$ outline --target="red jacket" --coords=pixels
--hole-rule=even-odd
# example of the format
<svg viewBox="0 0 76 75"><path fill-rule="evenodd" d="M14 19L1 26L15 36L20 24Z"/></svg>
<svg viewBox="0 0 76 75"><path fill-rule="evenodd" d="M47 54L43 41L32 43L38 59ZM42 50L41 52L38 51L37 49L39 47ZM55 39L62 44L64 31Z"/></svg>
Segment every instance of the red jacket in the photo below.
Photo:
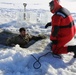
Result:
<svg viewBox="0 0 76 75"><path fill-rule="evenodd" d="M66 9L60 6L59 10L56 12L55 13L52 17L52 32L50 38L50 40L57 40L58 41L58 45L59 47L63 46L73 38L75 34L75 28L74 21L72 17L70 12Z"/></svg>

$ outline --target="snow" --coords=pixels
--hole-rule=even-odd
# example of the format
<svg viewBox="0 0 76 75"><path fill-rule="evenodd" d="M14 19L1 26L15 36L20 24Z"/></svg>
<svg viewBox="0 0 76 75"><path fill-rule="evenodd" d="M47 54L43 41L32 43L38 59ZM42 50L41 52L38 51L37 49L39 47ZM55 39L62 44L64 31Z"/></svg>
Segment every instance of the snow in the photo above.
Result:
<svg viewBox="0 0 76 75"><path fill-rule="evenodd" d="M0 32L2 32L2 30L14 32L12 33L19 33L18 30L20 27L24 27L26 28L28 33L35 35L42 34L44 34L49 37L48 38L43 40L41 40L37 42L28 48L23 48L19 47L19 45L14 46L16 47L9 47L1 45L0 46L0 75L76 75L76 59L73 59L73 55L75 54L71 53L65 54L62 55L62 59L57 58L53 57L54 56L50 53L47 52L51 52L50 44L50 40L49 38L51 31L51 27L50 27L46 29L44 28L46 23L51 21L51 18L49 18L53 15L48 11L50 10L47 10L42 7L44 9L39 8L40 5L39 4L37 5L32 5L34 6L30 5L29 7L29 4L26 13L25 11L26 15L26 20L24 20L23 13L24 15L23 9L18 8L18 5L13 3L9 3L3 2L4 3L0 3ZM76 10L72 9L72 7L69 8L68 6L67 8L71 11L71 12L75 22L76 24ZM39 57L43 55L45 55L46 56L41 57L39 61L40 63L39 65L38 61L36 64L34 64ZM76 4L71 2L70 2L67 0L65 4L65 0L64 1L63 5L67 4L67 2L71 3L72 5L72 6ZM35 6L39 6L38 7L36 10ZM39 68L38 67L40 66L41 63L41 67ZM38 68L38 69L33 68L36 67ZM47 55L44 54L48 53ZM75 11L72 11L73 10Z"/></svg>

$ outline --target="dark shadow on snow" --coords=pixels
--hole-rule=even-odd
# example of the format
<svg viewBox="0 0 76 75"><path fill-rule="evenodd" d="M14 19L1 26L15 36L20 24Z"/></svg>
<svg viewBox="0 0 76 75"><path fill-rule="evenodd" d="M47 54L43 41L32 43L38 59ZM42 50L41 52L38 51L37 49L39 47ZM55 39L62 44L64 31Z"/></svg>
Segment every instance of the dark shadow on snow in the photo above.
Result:
<svg viewBox="0 0 76 75"><path fill-rule="evenodd" d="M74 59L73 60L72 59L69 61L69 63L64 62L62 58L60 59L60 58L55 57L50 53L51 52L51 48L50 48L51 43L48 44L47 46L45 47L45 49L43 50L44 51L38 54L32 54L32 55L30 55L31 57L30 63L31 65L29 65L29 68L39 68L35 70L38 70L38 69L42 70L41 69L45 69L45 72L44 75L47 73L49 65L52 66L54 69L59 69L59 68L62 68L63 69L67 68L68 66L72 65L73 62L75 61ZM69 64L72 61L72 63L71 64ZM32 55L34 55L34 57ZM47 51L48 50L48 51ZM41 57L41 58L40 58ZM39 58L40 58L40 59ZM38 59L39 59L39 60ZM46 67L45 67L46 66Z"/></svg>

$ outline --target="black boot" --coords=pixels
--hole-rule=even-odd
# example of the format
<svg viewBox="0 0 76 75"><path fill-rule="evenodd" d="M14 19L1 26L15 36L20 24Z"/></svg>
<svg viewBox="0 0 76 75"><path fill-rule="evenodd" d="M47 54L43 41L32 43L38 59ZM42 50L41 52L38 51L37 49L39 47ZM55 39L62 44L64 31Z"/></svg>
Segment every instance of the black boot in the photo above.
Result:
<svg viewBox="0 0 76 75"><path fill-rule="evenodd" d="M76 45L74 46L68 46L68 52L74 52L74 56L72 57L76 58Z"/></svg>
<svg viewBox="0 0 76 75"><path fill-rule="evenodd" d="M75 52L73 57L76 58L76 55Z"/></svg>

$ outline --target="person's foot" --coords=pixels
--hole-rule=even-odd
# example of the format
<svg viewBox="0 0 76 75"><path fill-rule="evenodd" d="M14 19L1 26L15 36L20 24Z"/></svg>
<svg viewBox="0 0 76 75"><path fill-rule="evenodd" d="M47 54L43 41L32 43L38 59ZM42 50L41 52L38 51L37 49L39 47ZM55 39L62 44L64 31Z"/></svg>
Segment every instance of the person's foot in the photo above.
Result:
<svg viewBox="0 0 76 75"><path fill-rule="evenodd" d="M76 58L76 54L72 57Z"/></svg>
<svg viewBox="0 0 76 75"><path fill-rule="evenodd" d="M76 58L72 58L68 63L67 61L67 65L71 65L76 63Z"/></svg>

